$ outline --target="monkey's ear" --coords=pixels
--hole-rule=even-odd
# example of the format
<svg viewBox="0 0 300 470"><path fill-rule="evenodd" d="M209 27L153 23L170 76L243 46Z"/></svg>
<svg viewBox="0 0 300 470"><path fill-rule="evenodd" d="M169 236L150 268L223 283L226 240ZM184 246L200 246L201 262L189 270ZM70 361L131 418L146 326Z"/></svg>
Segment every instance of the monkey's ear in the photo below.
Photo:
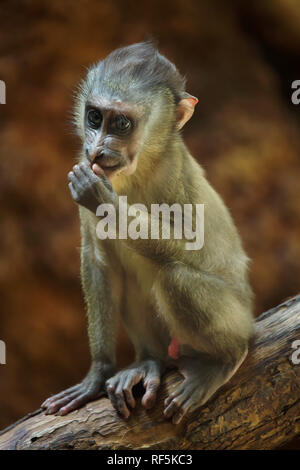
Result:
<svg viewBox="0 0 300 470"><path fill-rule="evenodd" d="M177 130L180 130L185 124L192 116L194 112L195 107L198 102L197 98L185 92L182 98L179 102L177 106Z"/></svg>

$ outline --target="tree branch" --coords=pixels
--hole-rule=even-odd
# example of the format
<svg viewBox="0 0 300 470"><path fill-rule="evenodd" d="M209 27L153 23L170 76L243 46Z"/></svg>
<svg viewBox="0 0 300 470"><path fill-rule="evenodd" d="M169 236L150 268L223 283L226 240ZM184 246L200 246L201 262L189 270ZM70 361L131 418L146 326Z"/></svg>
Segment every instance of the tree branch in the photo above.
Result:
<svg viewBox="0 0 300 470"><path fill-rule="evenodd" d="M258 318L255 327L255 335L247 359L233 378L207 403L185 419L180 425L175 426L163 417L163 401L166 396L182 379L178 373L170 372L164 378L159 399L153 411L147 411L142 408L139 401L130 418L126 422L116 414L107 398L101 398L64 417L46 416L41 410L37 410L0 433L0 449L184 449L271 449L279 446L300 434L300 366L291 362L293 340L300 340L300 295L264 313Z"/></svg>

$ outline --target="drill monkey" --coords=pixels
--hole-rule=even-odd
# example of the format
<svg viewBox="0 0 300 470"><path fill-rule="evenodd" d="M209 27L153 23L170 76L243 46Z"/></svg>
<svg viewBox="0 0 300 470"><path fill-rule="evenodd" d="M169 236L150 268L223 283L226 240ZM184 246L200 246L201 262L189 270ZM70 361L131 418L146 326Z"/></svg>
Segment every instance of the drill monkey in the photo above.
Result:
<svg viewBox="0 0 300 470"><path fill-rule="evenodd" d="M70 191L79 208L82 238L81 261L81 279L87 307L89 340L92 362L86 378L79 384L46 400L43 405L47 413L57 413L64 415L101 395L106 389L114 407L126 419L136 403L131 389L142 380L145 389L141 404L147 408L153 407L162 374L171 359L185 379L164 402L164 415L178 424L186 413L205 403L234 373L246 356L248 343L253 331L252 293L247 276L248 259L242 247L240 238L230 215L221 199L208 182L200 165L192 158L179 131L191 117L198 99L185 92L185 82L174 65L161 55L151 43L143 42L116 50L90 69L80 88L77 99L75 117L78 133L82 141L82 150L79 161L68 174ZM200 251L185 250L185 240L169 239L114 239L99 240L96 234L97 208L100 204L112 204L118 212L118 196L127 196L129 204L142 203L150 210L151 204L205 204L205 243ZM124 370L115 373L115 345L116 327L119 317L124 324L136 352L135 362ZM141 217L149 218L149 213L141 211Z"/></svg>

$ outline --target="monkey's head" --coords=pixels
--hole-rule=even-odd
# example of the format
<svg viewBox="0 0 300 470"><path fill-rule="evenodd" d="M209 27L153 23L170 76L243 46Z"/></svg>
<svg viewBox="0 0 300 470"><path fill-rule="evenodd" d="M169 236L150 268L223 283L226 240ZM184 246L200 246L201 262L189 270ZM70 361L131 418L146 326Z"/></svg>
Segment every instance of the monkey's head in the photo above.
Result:
<svg viewBox="0 0 300 470"><path fill-rule="evenodd" d="M84 156L91 163L101 167L109 178L121 172L130 175L136 170L141 154L146 158L151 153L152 157L161 155L175 133L179 131L192 115L198 99L185 92L185 81L173 64L158 52L151 42L143 42L115 50L103 60L91 67L86 78L80 86L75 108L75 120L78 132L83 142Z"/></svg>

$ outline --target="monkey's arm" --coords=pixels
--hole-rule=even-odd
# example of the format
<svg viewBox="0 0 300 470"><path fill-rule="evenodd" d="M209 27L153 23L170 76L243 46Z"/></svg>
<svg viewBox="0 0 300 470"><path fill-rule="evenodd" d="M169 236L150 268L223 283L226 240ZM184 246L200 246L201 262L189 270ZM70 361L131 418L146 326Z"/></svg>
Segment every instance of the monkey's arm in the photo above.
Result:
<svg viewBox="0 0 300 470"><path fill-rule="evenodd" d="M80 206L87 209L94 214L97 214L97 209L100 204L112 204L115 208L116 212L124 210L127 217L127 207L119 206L118 198L110 182L106 177L104 173L100 176L96 176L87 162L83 162L74 166L72 171L68 173L70 191L75 202ZM120 241L144 256L160 262L170 262L178 257L178 253L183 251L186 240L182 239L165 239L161 238L158 240L131 239L129 235L128 238ZM148 212L140 211L139 218L142 224L151 227L151 216ZM165 229L162 226L162 231Z"/></svg>
<svg viewBox="0 0 300 470"><path fill-rule="evenodd" d="M49 398L43 403L42 407L46 409L47 414L57 413L64 415L92 400L100 396L104 391L106 380L113 375L115 367L115 324L113 308L113 304L110 295L110 290L105 268L101 260L96 260L93 251L93 244L84 225L84 213L81 218L82 222L81 277L87 307L88 323L88 332L92 361L90 369L84 380L80 383L56 395Z"/></svg>
<svg viewBox="0 0 300 470"><path fill-rule="evenodd" d="M111 296L111 290L106 267L98 248L96 253L94 247L92 237L85 233L83 227L82 234L81 263L81 280L87 307L88 325L88 332L92 361L93 364L98 364L105 365L110 369L114 367L115 363L115 336L116 326L113 303ZM84 208L81 212L85 212Z"/></svg>

